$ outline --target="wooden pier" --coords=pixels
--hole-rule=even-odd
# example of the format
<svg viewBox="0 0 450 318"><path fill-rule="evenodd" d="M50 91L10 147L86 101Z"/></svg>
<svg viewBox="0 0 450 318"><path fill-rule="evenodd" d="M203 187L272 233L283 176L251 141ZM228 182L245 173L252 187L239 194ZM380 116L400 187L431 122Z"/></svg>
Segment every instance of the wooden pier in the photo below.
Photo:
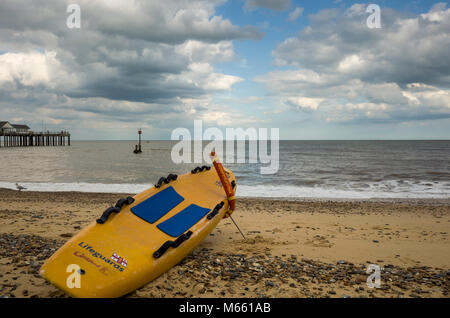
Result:
<svg viewBox="0 0 450 318"><path fill-rule="evenodd" d="M66 144L70 147L70 133L66 131L54 132L47 131L45 132L34 132L31 131L27 132L0 132L0 147L19 147L42 146L66 146Z"/></svg>

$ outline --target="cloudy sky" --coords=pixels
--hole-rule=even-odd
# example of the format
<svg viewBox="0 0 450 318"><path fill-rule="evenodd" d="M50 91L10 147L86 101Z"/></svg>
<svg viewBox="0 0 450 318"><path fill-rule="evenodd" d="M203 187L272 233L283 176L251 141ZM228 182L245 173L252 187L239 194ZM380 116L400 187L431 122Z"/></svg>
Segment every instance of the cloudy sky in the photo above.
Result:
<svg viewBox="0 0 450 318"><path fill-rule="evenodd" d="M179 127L192 128L194 119L202 119L205 127L279 127L281 139L448 139L450 135L450 11L446 3L430 1L374 1L381 9L381 28L368 28L368 4L339 0L322 1L268 0L168 0L161 1L121 0L92 1L88 0L0 0L0 120L29 124L33 129L69 129L76 139L134 139L138 128L143 128L145 139L169 139L173 129ZM69 28L67 6L76 3L81 8L81 28Z"/></svg>

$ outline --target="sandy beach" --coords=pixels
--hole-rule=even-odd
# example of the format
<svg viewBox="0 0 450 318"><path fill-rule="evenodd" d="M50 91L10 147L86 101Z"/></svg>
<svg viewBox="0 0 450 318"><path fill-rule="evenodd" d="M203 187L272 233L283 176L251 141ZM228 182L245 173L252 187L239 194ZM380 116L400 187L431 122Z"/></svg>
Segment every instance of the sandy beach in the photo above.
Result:
<svg viewBox="0 0 450 318"><path fill-rule="evenodd" d="M126 297L449 297L450 277L450 200L419 199L415 200L298 200L294 201L247 198L239 198L234 218L246 236L245 241L229 219L222 220L209 237L189 256L168 272ZM124 194L57 192L21 192L0 188L0 297L68 297L38 276L38 270L45 260L69 238L95 219L112 203ZM381 267L381 288L369 288L366 283L367 277L366 269L370 263Z"/></svg>

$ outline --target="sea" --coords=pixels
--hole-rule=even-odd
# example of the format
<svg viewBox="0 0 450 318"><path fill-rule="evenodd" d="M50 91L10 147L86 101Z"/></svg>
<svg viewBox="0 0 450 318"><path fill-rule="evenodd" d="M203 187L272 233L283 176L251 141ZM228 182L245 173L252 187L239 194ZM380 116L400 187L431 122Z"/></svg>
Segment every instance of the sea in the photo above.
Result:
<svg viewBox="0 0 450 318"><path fill-rule="evenodd" d="M278 148L278 159L273 159L279 170L273 174L261 174L261 167L269 166L251 156L248 140L245 144L245 153L234 150L234 159L224 164L237 175L237 197L361 199L382 198L440 198L448 199L450 195L450 140L394 141L280 141ZM177 141L147 141L143 140L141 154L133 154L136 141L72 141L71 147L46 147L0 148L0 188L16 189L16 182L27 189L23 191L66 191L124 193L137 193L151 187L162 176L166 176L170 173L181 174L186 173L197 166L211 163L206 161L201 163L173 163L171 152ZM223 159L226 155L226 146L222 152L218 151ZM272 152L269 142L268 153Z"/></svg>

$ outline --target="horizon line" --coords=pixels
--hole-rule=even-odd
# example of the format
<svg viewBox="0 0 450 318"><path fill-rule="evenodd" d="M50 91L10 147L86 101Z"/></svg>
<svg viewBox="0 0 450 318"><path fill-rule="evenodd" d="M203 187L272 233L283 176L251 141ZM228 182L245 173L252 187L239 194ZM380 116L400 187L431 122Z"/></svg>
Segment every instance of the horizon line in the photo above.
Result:
<svg viewBox="0 0 450 318"><path fill-rule="evenodd" d="M450 141L450 138L444 139L446 138L439 139L441 138L434 138L432 139L279 139L279 141ZM134 139L72 139L72 141L132 141L134 142L138 140ZM245 140L227 139L222 139L218 140L212 139L192 139L187 141L243 141ZM142 139L142 141L171 141L178 142L184 140L160 139ZM250 140L246 139L245 141L255 141L264 140L269 141L272 139L260 139Z"/></svg>

